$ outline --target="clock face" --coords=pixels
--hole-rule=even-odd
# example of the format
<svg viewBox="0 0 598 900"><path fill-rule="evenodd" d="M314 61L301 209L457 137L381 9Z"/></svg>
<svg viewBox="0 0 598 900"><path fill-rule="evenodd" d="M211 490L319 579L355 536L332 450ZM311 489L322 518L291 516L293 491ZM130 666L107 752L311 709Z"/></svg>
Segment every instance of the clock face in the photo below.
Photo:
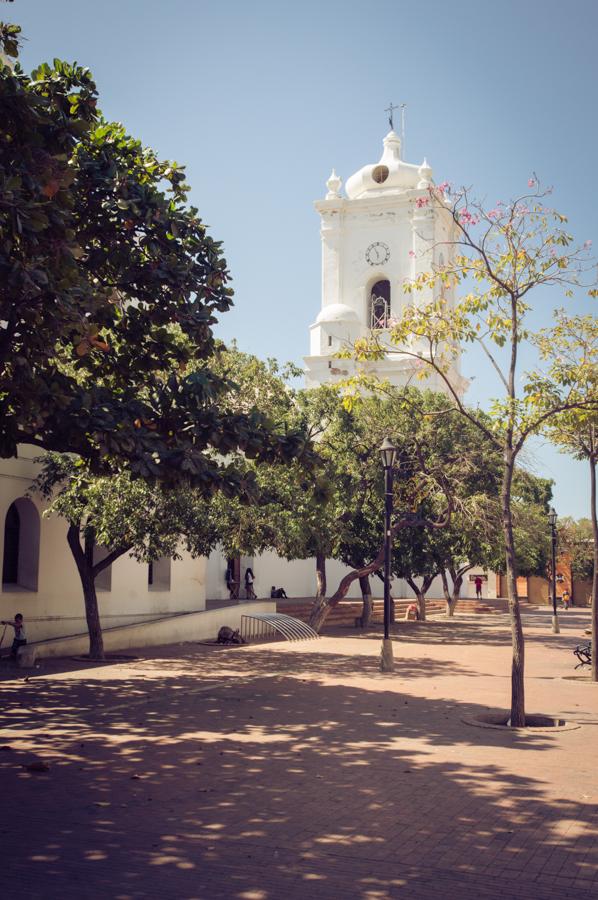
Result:
<svg viewBox="0 0 598 900"><path fill-rule="evenodd" d="M375 242L368 247L365 254L366 260L371 266L381 265L387 262L390 258L390 249L387 244L380 242Z"/></svg>

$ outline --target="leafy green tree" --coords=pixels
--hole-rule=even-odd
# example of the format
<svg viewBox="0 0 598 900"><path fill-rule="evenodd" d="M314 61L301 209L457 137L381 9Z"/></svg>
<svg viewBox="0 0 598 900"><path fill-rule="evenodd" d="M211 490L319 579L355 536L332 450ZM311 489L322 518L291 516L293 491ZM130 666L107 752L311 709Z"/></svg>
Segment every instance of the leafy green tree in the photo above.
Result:
<svg viewBox="0 0 598 900"><path fill-rule="evenodd" d="M584 518L576 520L571 517L564 517L558 521L558 544L560 552L566 554L571 559L571 569L574 578L589 581L593 579L594 563L594 543L592 523L590 519Z"/></svg>
<svg viewBox="0 0 598 900"><path fill-rule="evenodd" d="M394 484L396 519L392 527L396 538L393 559L393 574L411 581L413 589L420 594L420 611L425 616L425 594L413 579L423 575L429 583L440 571L432 550L449 527L453 516L467 512L473 516L474 494L481 493L487 464L479 437L472 444L465 428L455 428L455 411L444 395L410 389L398 390L387 386L381 394L354 396L349 404L347 427L326 437L330 457L336 461L340 471L352 477L352 496L344 490L346 511L338 518L342 528L335 555L353 569L341 582L331 597L315 605L311 622L320 628L329 610L345 596L349 586L356 578L363 579L378 572L383 562L383 473L379 455L379 447L384 437L389 435L399 449L400 465Z"/></svg>
<svg viewBox="0 0 598 900"><path fill-rule="evenodd" d="M188 206L184 170L177 164L161 160L119 125L105 121L97 110L97 92L89 70L57 60L51 66L44 63L31 74L0 64L0 103L4 112L0 140L0 319L5 324L0 334L0 456L15 455L18 443L29 443L47 450L75 452L99 475L127 465L131 474L172 483L193 480L204 491L236 489L235 473L225 461L232 451L269 462L291 459L306 447L301 433L275 434L256 408L233 414L223 411L220 400L232 387L206 364L215 350L212 325L232 304L230 277L218 242L209 235L195 208Z"/></svg>
<svg viewBox="0 0 598 900"><path fill-rule="evenodd" d="M598 495L596 468L598 461L598 323L595 316L567 316L561 309L556 315L554 326L540 333L537 342L543 359L549 363L548 372L539 374L536 379L535 388L541 403L554 392L565 388L576 396L579 402L578 407L565 410L547 422L546 433L560 450L588 463L590 487L590 516L593 557L592 562L592 632L595 647L598 630L598 515L597 507ZM591 679L598 682L598 658L594 651L592 660ZM575 551L571 556L579 561L579 553Z"/></svg>
<svg viewBox="0 0 598 900"><path fill-rule="evenodd" d="M492 209L472 199L468 191L451 192L447 185L432 188L417 201L418 207L434 209L446 224L447 239L443 249L448 258L404 283L405 290L417 296L388 334L377 333L357 343L354 351L359 359L370 360L393 352L416 361L422 374L434 372L443 383L461 417L470 421L502 455L500 501L512 636L511 725L525 725L524 660L524 641L516 583L517 574L512 502L512 489L517 460L530 435L537 433L552 416L581 404L568 383L554 384L548 395L550 403L537 394L538 378L521 376L519 363L522 345L529 341L528 313L530 291L547 286L560 287L570 296L592 267L588 255L588 244L576 248L565 226L566 218L544 204L546 194L533 177L529 179L529 190L507 204L497 203ZM492 404L490 424L465 407L454 365L461 344L474 342L481 346L501 387L501 393ZM453 303L451 292L468 284L468 292ZM593 283L589 294L598 295Z"/></svg>
<svg viewBox="0 0 598 900"><path fill-rule="evenodd" d="M90 642L89 658L104 659L103 639L96 590L96 577L124 554L129 554L139 561L149 563L161 557L178 559L182 548L194 556L208 555L214 544L216 535L206 525L206 505L197 492L188 487L167 488L159 483L151 485L141 479L132 479L126 470L112 477L94 476L82 462L67 454L48 453L42 459L42 470L34 486L49 502L44 515L58 515L68 522L67 538L81 581ZM98 547L105 552L98 557Z"/></svg>
<svg viewBox="0 0 598 900"><path fill-rule="evenodd" d="M335 389L323 387L315 391L294 390L291 383L298 373L294 366L280 368L274 360L263 362L250 355L241 353L233 347L219 355L219 364L238 388L228 396L231 408L237 410L250 398L276 427L301 430L317 447L317 461L307 470L302 460L291 464L249 465L260 500L249 507L242 499L215 497L210 504L210 519L220 536L219 544L228 556L255 555L268 549L289 560L315 558L318 596L326 593L326 559L332 556L337 533L338 505L342 485L334 482L335 473L324 451L324 436L332 418L345 414Z"/></svg>

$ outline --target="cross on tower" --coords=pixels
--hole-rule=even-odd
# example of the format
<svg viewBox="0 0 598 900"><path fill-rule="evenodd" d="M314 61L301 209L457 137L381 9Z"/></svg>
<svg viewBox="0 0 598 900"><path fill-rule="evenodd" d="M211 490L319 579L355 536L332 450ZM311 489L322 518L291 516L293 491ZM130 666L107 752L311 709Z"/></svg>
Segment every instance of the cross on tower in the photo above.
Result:
<svg viewBox="0 0 598 900"><path fill-rule="evenodd" d="M393 105L391 102L388 108L384 110L389 113L388 119L391 130L394 130L393 120L393 116L394 110L399 108L399 105Z"/></svg>

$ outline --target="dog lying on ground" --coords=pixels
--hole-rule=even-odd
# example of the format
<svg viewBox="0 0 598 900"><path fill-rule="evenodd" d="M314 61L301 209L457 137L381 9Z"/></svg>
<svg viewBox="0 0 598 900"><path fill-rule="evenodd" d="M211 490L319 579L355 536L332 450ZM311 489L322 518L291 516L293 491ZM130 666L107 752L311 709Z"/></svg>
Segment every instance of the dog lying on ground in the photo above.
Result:
<svg viewBox="0 0 598 900"><path fill-rule="evenodd" d="M234 630L227 626L222 626L218 632L217 641L218 644L236 644L238 645L246 643L240 635L239 629Z"/></svg>

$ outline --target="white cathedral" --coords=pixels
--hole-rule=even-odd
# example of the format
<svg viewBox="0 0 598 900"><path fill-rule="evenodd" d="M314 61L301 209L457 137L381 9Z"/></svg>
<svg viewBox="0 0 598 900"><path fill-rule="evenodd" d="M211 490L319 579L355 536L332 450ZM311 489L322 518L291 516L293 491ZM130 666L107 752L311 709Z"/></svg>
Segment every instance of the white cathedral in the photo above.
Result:
<svg viewBox="0 0 598 900"><path fill-rule="evenodd" d="M343 379L351 372L352 362L336 358L337 351L373 329L385 330L393 318L399 318L405 303L419 300L403 292L403 282L450 260L451 218L440 208L423 202L432 183L432 171L426 161L418 166L402 161L400 137L392 129L384 139L380 162L366 165L348 178L343 196L341 179L333 171L326 184L327 194L315 204L321 218L322 256L321 310L310 330L310 351L305 360L306 387ZM35 449L22 446L17 459L0 461L0 545L3 551L0 619L11 619L17 611L24 614L30 642L42 641L40 655L60 655L84 652L88 646L80 581L66 541L66 523L57 517L42 518L43 504L26 494L35 474ZM150 568L123 556L98 578L98 599L107 650L213 636L221 623L237 627L245 605L206 610L207 600L227 600L226 561L218 551L208 559L159 560ZM315 592L315 565L313 560L286 561L268 552L259 558L236 561L238 578L249 565L255 574L255 591L266 611L274 607L269 599L271 585L283 586L289 597L312 597ZM370 372L398 386L407 385L416 371L411 357L395 353L371 365ZM340 563L328 562L328 583L333 587L347 570ZM457 359L451 376L464 391L467 382L460 375ZM394 584L395 596L412 596L407 584ZM442 382L429 378L426 386L441 391ZM360 596L355 582L353 596Z"/></svg>

